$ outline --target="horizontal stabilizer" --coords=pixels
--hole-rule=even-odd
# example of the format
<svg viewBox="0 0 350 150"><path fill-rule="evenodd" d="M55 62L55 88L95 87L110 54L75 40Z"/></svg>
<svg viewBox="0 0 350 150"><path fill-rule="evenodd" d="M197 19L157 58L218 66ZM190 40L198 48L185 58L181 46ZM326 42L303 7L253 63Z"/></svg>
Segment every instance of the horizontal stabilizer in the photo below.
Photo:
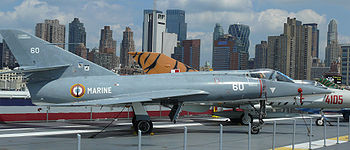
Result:
<svg viewBox="0 0 350 150"><path fill-rule="evenodd" d="M68 64L66 65L61 65L46 67L42 67L30 66L18 67L17 69L15 68L14 70L5 72L1 72L0 75L2 74L13 73L28 73L37 72L46 71L59 69L64 68L68 68L66 67L72 66Z"/></svg>

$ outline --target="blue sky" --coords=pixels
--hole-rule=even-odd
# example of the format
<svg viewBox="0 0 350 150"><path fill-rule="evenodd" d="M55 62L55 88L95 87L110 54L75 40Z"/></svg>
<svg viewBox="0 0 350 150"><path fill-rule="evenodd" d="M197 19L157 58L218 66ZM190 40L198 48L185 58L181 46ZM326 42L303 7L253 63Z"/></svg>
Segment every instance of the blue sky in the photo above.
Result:
<svg viewBox="0 0 350 150"><path fill-rule="evenodd" d="M304 23L318 23L320 31L320 58L324 58L324 49L326 44L327 24L333 18L337 20L338 26L339 39L341 43L350 43L350 20L347 18L350 13L350 0L157 0L157 9L164 11L167 9L182 9L186 11L186 21L188 24L188 39L201 39L201 64L211 60L212 46L212 34L215 23L221 23L226 33L230 24L240 23L249 25L251 29L250 40L250 56L254 57L254 46L262 40L267 40L267 36L281 34L283 30L283 25L287 17L295 17ZM134 32L134 38L137 50L141 50L143 10L153 8L153 0L147 0L59 0L55 1L49 0L0 0L0 28L14 28L24 30L34 34L35 23L42 22L46 19L59 19L61 23L67 25L68 31L68 23L72 21L74 17L78 17L85 25L87 32L87 45L89 48L98 47L100 30L105 25L110 25L114 32L114 37L117 41L117 53L119 56L119 49L122 38L122 33L126 26L130 26Z"/></svg>

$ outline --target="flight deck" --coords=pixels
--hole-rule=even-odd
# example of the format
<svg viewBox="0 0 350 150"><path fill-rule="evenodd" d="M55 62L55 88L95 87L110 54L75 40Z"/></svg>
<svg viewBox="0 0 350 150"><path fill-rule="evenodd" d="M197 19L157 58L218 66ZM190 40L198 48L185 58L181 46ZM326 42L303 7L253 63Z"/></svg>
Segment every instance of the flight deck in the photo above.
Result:
<svg viewBox="0 0 350 150"><path fill-rule="evenodd" d="M136 150L138 147L138 137L131 125L130 120L126 119L121 119L114 121L104 132L98 133L113 120L109 119L107 120L62 120L46 122L20 122L2 123L0 126L0 149L13 150L19 150L34 149L39 150L48 149L53 150L78 149L77 134L81 134L81 150L94 150L98 149L111 150L119 149L128 150ZM171 123L168 118L152 118L154 125L153 135L142 135L142 150L179 150L184 149L184 127L187 127L187 150L219 150L219 138L220 124L223 124L223 140L222 144L224 150L235 149L239 150L248 149L248 127L228 122L226 118L213 118L209 116L200 117L190 117L180 118L176 124ZM310 124L310 116L287 118L265 119L265 123L264 127L259 134L251 135L251 150L263 150L272 148L273 134L273 121L277 122L275 141L276 145L276 149L291 149L292 138L293 134L293 119L296 119L296 132L295 137L296 149L307 149L309 140L308 131ZM348 130L348 122L343 121L338 114L333 116L329 116L332 126L327 125L326 132L327 138L326 143L327 147L323 147L324 142L323 138L324 126L315 126L314 122L318 116L313 116L312 145L312 149L347 149L350 144L347 140ZM340 117L339 131L340 135L339 142L340 144L336 144L337 130L337 117ZM94 138L90 137L96 135Z"/></svg>

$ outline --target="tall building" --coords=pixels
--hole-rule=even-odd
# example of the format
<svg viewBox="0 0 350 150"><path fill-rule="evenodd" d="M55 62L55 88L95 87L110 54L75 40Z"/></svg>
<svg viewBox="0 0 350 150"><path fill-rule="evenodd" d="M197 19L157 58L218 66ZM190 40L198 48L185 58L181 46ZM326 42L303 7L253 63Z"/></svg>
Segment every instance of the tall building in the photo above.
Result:
<svg viewBox="0 0 350 150"><path fill-rule="evenodd" d="M294 76L294 73L291 73L291 67L290 67L292 63L290 63L291 59L290 54L291 54L287 36L282 34L283 35L277 36L268 36L268 44L267 57L266 55L267 59L266 64L268 69L269 68L280 71L285 74L289 76L293 74Z"/></svg>
<svg viewBox="0 0 350 150"><path fill-rule="evenodd" d="M58 46L64 49L65 47L65 25L63 25L59 24L59 20L55 19L56 20L45 20L45 22L43 23L37 23L35 29L35 35L40 38L51 43L57 43L57 47Z"/></svg>
<svg viewBox="0 0 350 150"><path fill-rule="evenodd" d="M120 63L122 68L125 68L127 66L132 66L133 62L133 60L128 53L129 52L134 52L135 50L135 46L133 38L133 33L130 27L126 27L125 31L123 33L123 39L121 43L120 52Z"/></svg>
<svg viewBox="0 0 350 150"><path fill-rule="evenodd" d="M11 69L16 68L14 67L18 67L18 64L16 64L16 60L14 56L10 50L7 44L6 45L6 41L3 40L1 52L1 63L2 67L7 67Z"/></svg>
<svg viewBox="0 0 350 150"><path fill-rule="evenodd" d="M255 57L254 68L267 68L267 52L268 46L267 41L261 41L261 43L260 44L256 44L255 49Z"/></svg>
<svg viewBox="0 0 350 150"><path fill-rule="evenodd" d="M238 49L239 49L237 46L235 41L231 35L226 35L214 41L212 59L212 66L214 70L236 70L240 69L240 57Z"/></svg>
<svg viewBox="0 0 350 150"><path fill-rule="evenodd" d="M185 21L185 11L176 9L172 9L174 10L167 10L166 13L166 24L167 32L169 33L173 33L177 34L177 39L178 41L182 41L187 39L187 24Z"/></svg>
<svg viewBox="0 0 350 150"><path fill-rule="evenodd" d="M177 34L173 33L167 33L166 30L166 15L161 12L162 11L152 10L144 10L143 34L142 43L142 51L145 52L150 52L163 53L168 56L171 57L177 44Z"/></svg>
<svg viewBox="0 0 350 150"><path fill-rule="evenodd" d="M343 44L342 46L341 44L342 54L342 64L341 62L342 66L341 72L342 78L342 84L344 84L348 86L350 85L350 44Z"/></svg>
<svg viewBox="0 0 350 150"><path fill-rule="evenodd" d="M167 56L171 57L171 56L174 52L174 50L177 45L177 34L173 33L165 33L167 32L163 33L163 37L162 40L163 38L162 44L161 53L165 54Z"/></svg>
<svg viewBox="0 0 350 150"><path fill-rule="evenodd" d="M0 68L3 68L2 62L3 48L3 43L0 43L0 59L1 65L0 63Z"/></svg>
<svg viewBox="0 0 350 150"><path fill-rule="evenodd" d="M97 64L110 70L115 69L119 66L119 57L116 56L116 42L117 41L113 40L113 32L110 28L110 26L104 26L104 29L101 29L101 33L99 49L94 49L90 52L88 54L88 59L93 62Z"/></svg>
<svg viewBox="0 0 350 150"><path fill-rule="evenodd" d="M213 41L217 40L221 37L224 36L224 31L222 27L219 23L216 23L213 34Z"/></svg>
<svg viewBox="0 0 350 150"><path fill-rule="evenodd" d="M14 67L18 67L18 65L14 56L10 50L8 46L4 40L3 41L2 45L1 54L1 66L2 68L7 67L11 69L16 68Z"/></svg>
<svg viewBox="0 0 350 150"><path fill-rule="evenodd" d="M240 68L243 69L247 69L248 65L249 53L248 48L249 50L249 39L250 29L248 25L238 24L232 24L234 25L230 25L228 32L230 34L236 39L236 45L238 46L238 50L240 54Z"/></svg>
<svg viewBox="0 0 350 150"><path fill-rule="evenodd" d="M312 39L312 27L306 25L302 25L301 21L296 20L296 18L291 18L287 17L287 23L284 23L284 33L279 36L269 36L268 49L268 62L267 64L269 68L275 69L280 71L284 73L292 78L301 80L304 79L310 80L311 78L312 56L311 57Z"/></svg>
<svg viewBox="0 0 350 150"><path fill-rule="evenodd" d="M104 26L104 29L101 29L101 34L100 41L99 50L101 53L105 53L116 54L116 42L117 41L113 40L113 32L110 28L110 26Z"/></svg>
<svg viewBox="0 0 350 150"><path fill-rule="evenodd" d="M166 31L166 15L161 12L162 11L152 10L144 10L143 32L142 45L142 51L145 52L154 52L161 53L162 49L163 35Z"/></svg>
<svg viewBox="0 0 350 150"><path fill-rule="evenodd" d="M84 47L86 47L86 33L85 29L84 24L79 21L79 18L74 18L74 20L70 23L69 24L69 39L68 37L69 42L68 49L69 51L78 55L77 51L77 47L79 47L81 52L81 48ZM84 45L79 45L82 44ZM86 59L86 56L85 57Z"/></svg>
<svg viewBox="0 0 350 150"><path fill-rule="evenodd" d="M311 80L311 76L312 60L312 44L313 46L312 39L312 28L309 26L307 26L303 25L301 31L301 36L299 46L297 50L296 50L298 55L296 57L296 63L297 61L296 68L297 69L296 76L297 74L296 79L302 79Z"/></svg>
<svg viewBox="0 0 350 150"><path fill-rule="evenodd" d="M303 24L306 26L310 26L312 29L312 37L311 52L311 56L314 58L319 58L319 29L317 28L317 24L315 23L312 23L308 24Z"/></svg>
<svg viewBox="0 0 350 150"><path fill-rule="evenodd" d="M327 40L326 52L325 63L327 67L330 66L331 63L336 61L340 59L341 57L341 49L338 43L338 39L337 24L335 20L333 18L328 25Z"/></svg>
<svg viewBox="0 0 350 150"><path fill-rule="evenodd" d="M172 58L178 61L183 62L184 62L183 57L184 59L184 50L182 46L182 43L179 42L177 46L178 47L175 47L174 52L171 56L171 58Z"/></svg>
<svg viewBox="0 0 350 150"><path fill-rule="evenodd" d="M197 70L199 70L200 66L200 39L195 39L191 40L184 40L182 41L183 49L183 63L188 65Z"/></svg>
<svg viewBox="0 0 350 150"><path fill-rule="evenodd" d="M229 28L228 33L237 38L238 42L241 42L237 44L241 44L243 48L243 52L244 51L248 52L249 46L249 39L250 29L248 25L238 24L232 24L234 25L230 25Z"/></svg>

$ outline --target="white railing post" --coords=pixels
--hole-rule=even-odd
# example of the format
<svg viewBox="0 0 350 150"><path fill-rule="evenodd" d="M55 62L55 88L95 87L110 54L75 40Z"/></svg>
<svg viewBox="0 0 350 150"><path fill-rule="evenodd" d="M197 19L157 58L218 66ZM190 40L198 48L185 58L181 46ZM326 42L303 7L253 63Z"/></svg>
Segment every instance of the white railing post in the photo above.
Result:
<svg viewBox="0 0 350 150"><path fill-rule="evenodd" d="M292 144L292 150L294 150L295 146L295 141L296 127L296 121L294 118L293 123L293 131Z"/></svg>
<svg viewBox="0 0 350 150"><path fill-rule="evenodd" d="M275 150L275 148L276 142L275 144L276 140L275 142L276 138L275 139L276 134L276 121L274 121L273 124L273 137L272 146L272 150Z"/></svg>
<svg viewBox="0 0 350 150"><path fill-rule="evenodd" d="M252 126L250 121L248 127L248 150L251 150L251 130Z"/></svg>
<svg viewBox="0 0 350 150"><path fill-rule="evenodd" d="M324 121L323 120L324 126L324 147L326 147L326 128L327 124L326 126L327 123L325 118L323 119Z"/></svg>
<svg viewBox="0 0 350 150"><path fill-rule="evenodd" d="M183 143L184 147L184 150L187 150L187 127L184 127L184 145Z"/></svg>
<svg viewBox="0 0 350 150"><path fill-rule="evenodd" d="M312 148L312 121L313 121L311 117L310 120L310 125L309 138L309 149L311 150Z"/></svg>
<svg viewBox="0 0 350 150"><path fill-rule="evenodd" d="M79 134L77 134L77 150L81 150L81 135Z"/></svg>
<svg viewBox="0 0 350 150"><path fill-rule="evenodd" d="M138 130L138 150L141 150L142 141L141 140L141 134L142 136L141 130Z"/></svg>
<svg viewBox="0 0 350 150"><path fill-rule="evenodd" d="M223 126L224 125L220 124L220 130L219 143L219 150L222 150L223 144Z"/></svg>

